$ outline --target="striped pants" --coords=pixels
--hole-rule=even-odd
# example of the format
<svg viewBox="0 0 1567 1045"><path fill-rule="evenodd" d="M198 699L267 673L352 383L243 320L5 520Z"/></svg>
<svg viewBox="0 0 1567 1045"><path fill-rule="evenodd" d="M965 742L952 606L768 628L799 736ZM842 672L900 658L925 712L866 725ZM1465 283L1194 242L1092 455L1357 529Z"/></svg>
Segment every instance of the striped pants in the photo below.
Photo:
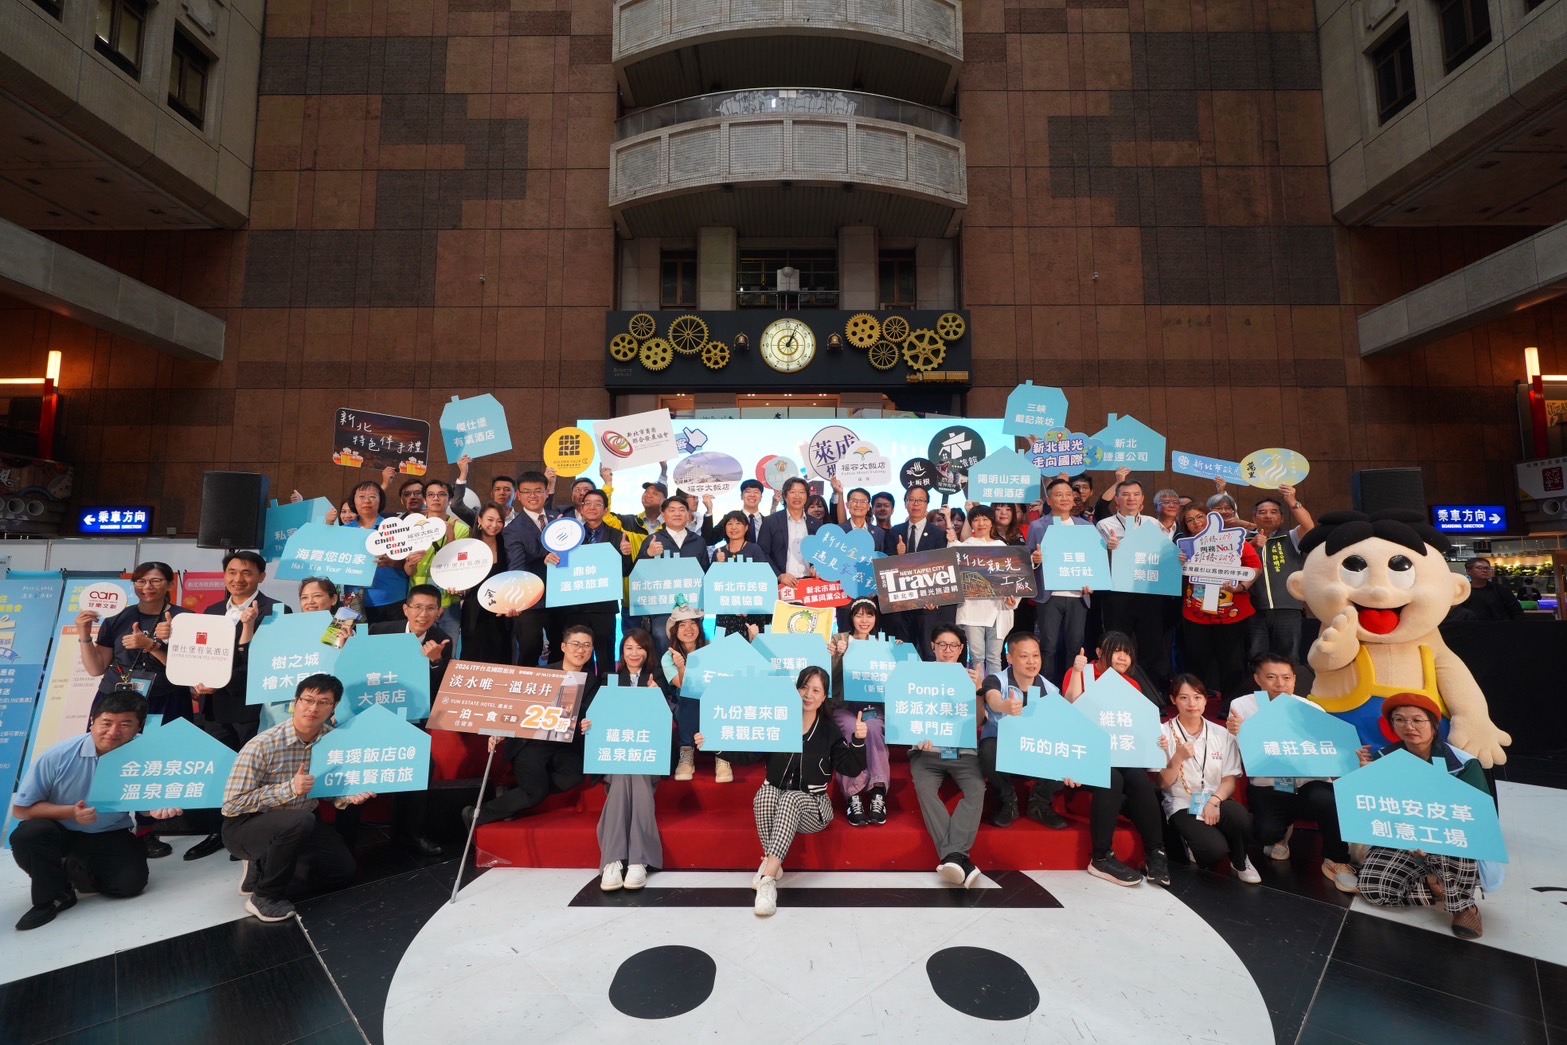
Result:
<svg viewBox="0 0 1567 1045"><path fill-rule="evenodd" d="M1359 873L1358 884L1360 895L1372 904L1380 906L1433 906L1438 902L1427 880L1428 875L1436 875L1444 885L1446 911L1457 913L1476 906L1474 895L1478 880L1478 865L1475 860L1436 854L1418 854L1411 851L1372 846Z"/></svg>
<svg viewBox="0 0 1567 1045"><path fill-rule="evenodd" d="M796 835L816 833L824 829L834 816L830 799L826 792L783 791L765 781L754 798L753 810L764 855L783 861Z"/></svg>

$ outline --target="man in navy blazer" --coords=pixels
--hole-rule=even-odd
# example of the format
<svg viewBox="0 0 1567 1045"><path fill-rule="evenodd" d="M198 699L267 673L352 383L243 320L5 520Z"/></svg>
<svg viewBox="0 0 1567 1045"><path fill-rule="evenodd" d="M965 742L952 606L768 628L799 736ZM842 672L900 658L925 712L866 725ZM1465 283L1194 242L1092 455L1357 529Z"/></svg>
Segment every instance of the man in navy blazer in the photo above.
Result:
<svg viewBox="0 0 1567 1045"><path fill-rule="evenodd" d="M785 481L782 492L785 504L784 510L767 516L762 521L757 543L781 581L786 584L795 584L806 575L807 563L801 546L805 538L816 533L822 522L804 512L809 493L805 479L792 477Z"/></svg>
<svg viewBox="0 0 1567 1045"><path fill-rule="evenodd" d="M907 521L893 526L886 537L890 550L900 555L944 549L949 542L946 530L935 524L928 514L930 492L923 488L912 488L905 493L904 503L908 516ZM901 633L899 637L914 643L923 660L934 660L934 652L931 646L932 633L939 624L955 625L956 606L945 606L932 609L919 608L888 615L889 620Z"/></svg>
<svg viewBox="0 0 1567 1045"><path fill-rule="evenodd" d="M546 575L545 559L548 552L543 543L543 531L551 520L547 508L547 479L542 472L528 471L518 477L517 493L518 511L502 532L502 540L510 569L528 572L543 580ZM548 625L549 615L542 598L534 606L514 617L514 632L518 647L518 664L525 667L538 667L543 652L545 631Z"/></svg>
<svg viewBox="0 0 1567 1045"><path fill-rule="evenodd" d="M636 555L638 560L675 556L696 560L705 573L709 566L707 547L700 532L688 526L691 518L689 506L683 498L671 495L662 504L662 525L652 532L642 544ZM668 649L669 639L667 634L668 614L657 614L639 617L627 617L628 627L639 625L648 629L655 641L655 647L660 656ZM623 556L630 554L630 540L623 536L621 547Z"/></svg>

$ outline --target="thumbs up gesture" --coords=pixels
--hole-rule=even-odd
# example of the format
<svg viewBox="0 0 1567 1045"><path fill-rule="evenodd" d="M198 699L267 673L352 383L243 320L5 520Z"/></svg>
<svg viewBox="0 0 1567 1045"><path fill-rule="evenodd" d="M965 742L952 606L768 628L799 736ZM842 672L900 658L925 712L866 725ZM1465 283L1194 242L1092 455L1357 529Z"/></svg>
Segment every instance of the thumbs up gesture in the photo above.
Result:
<svg viewBox="0 0 1567 1045"><path fill-rule="evenodd" d="M314 787L315 779L308 771L308 764L301 766L290 780L291 787L295 795L302 797L307 796Z"/></svg>
<svg viewBox="0 0 1567 1045"><path fill-rule="evenodd" d="M623 555L629 556L631 553L631 543L628 536L623 535L620 544L620 550Z"/></svg>
<svg viewBox="0 0 1567 1045"><path fill-rule="evenodd" d="M656 538L651 539L646 547L648 557L656 558L661 557L664 553L664 545Z"/></svg>
<svg viewBox="0 0 1567 1045"><path fill-rule="evenodd" d="M900 555L906 554L907 546L905 539L900 535L897 545L897 554Z"/></svg>
<svg viewBox="0 0 1567 1045"><path fill-rule="evenodd" d="M166 610L161 621L156 625L154 632L154 636L161 641L167 642L171 635L172 610Z"/></svg>
<svg viewBox="0 0 1567 1045"><path fill-rule="evenodd" d="M152 644L152 639L141 631L139 623L133 623L132 632L122 638L122 645L128 650L144 650L150 648Z"/></svg>
<svg viewBox="0 0 1567 1045"><path fill-rule="evenodd" d="M857 715L854 736L857 739L862 740L866 738L867 734L867 727L864 721L864 712L860 711Z"/></svg>
<svg viewBox="0 0 1567 1045"><path fill-rule="evenodd" d="M86 800L76 802L73 808L73 819L79 825L86 826L95 823L97 818L96 809L87 805Z"/></svg>
<svg viewBox="0 0 1567 1045"><path fill-rule="evenodd" d="M438 662L444 656L446 648L451 644L449 639L438 643L432 640L425 641L422 648L423 655L432 662Z"/></svg>
<svg viewBox="0 0 1567 1045"><path fill-rule="evenodd" d="M1074 668L1080 672L1084 671L1088 664L1084 649L1080 648L1079 652L1075 657L1073 663Z"/></svg>

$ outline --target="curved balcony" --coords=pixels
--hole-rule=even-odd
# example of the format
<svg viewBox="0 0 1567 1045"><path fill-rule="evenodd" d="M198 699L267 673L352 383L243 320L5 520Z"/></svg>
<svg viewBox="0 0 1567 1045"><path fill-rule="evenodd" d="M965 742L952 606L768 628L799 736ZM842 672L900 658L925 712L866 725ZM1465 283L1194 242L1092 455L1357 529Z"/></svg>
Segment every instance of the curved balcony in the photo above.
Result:
<svg viewBox="0 0 1567 1045"><path fill-rule="evenodd" d="M610 161L610 206L622 231L631 236L681 236L700 226L734 226L742 236L831 236L842 225L874 225L891 235L934 237L954 235L967 202L966 159L957 119L950 114L894 99L858 93L804 89L776 89L701 96L631 114L619 121Z"/></svg>
<svg viewBox="0 0 1567 1045"><path fill-rule="evenodd" d="M949 104L963 59L963 26L960 0L614 0L612 55L626 105L648 105L718 89L731 90L801 80L804 69L812 86L859 89L934 104Z"/></svg>

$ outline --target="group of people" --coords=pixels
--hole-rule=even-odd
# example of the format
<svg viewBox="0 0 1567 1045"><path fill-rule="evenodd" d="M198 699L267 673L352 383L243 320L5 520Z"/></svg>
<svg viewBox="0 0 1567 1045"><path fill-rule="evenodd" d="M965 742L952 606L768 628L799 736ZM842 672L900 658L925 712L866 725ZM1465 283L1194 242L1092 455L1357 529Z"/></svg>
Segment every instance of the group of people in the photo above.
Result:
<svg viewBox="0 0 1567 1045"><path fill-rule="evenodd" d="M450 658L551 667L586 675L574 741L506 740L516 785L463 812L468 826L512 818L581 783L593 696L604 684L642 688L672 709L679 739L669 776L693 780L699 751L711 754L715 781L729 783L735 762L766 760L765 779L753 802L762 858L753 881L758 915L772 915L791 843L831 823L834 783L849 824L873 827L888 822L892 759L878 705L843 703L842 661L852 642L878 638L910 644L922 659L965 666L975 686L976 739L953 752L924 743L907 754L919 810L943 880L966 888L981 876L970 856L992 792L991 826L1005 830L1023 814L1052 829L1069 827L1062 792L1089 792L1090 874L1120 885L1168 884L1171 846L1207 867L1228 865L1243 882L1261 881L1250 852L1288 860L1294 821L1315 820L1322 836L1322 872L1340 889L1380 903L1445 903L1459 935L1480 934L1472 868L1463 861L1371 853L1358 870L1339 832L1330 781L1250 780L1241 802L1242 766L1235 735L1263 700L1298 697L1304 611L1284 582L1301 564L1313 517L1290 486L1257 498L1248 521L1222 484L1202 505L1160 489L1149 504L1142 484L1124 471L1097 497L1089 475L1050 479L1041 502L931 510L930 490L909 488L897 523L892 496L833 483L830 502L791 477L762 511L763 484L742 483L739 508L719 516L712 498L670 493L664 481L644 482L639 513L610 513L612 472L575 480L565 507L551 506L555 476L542 471L495 477L479 510L466 505L469 461L463 459L455 482L410 479L394 492L403 509L447 522L434 547L403 560L380 558L371 585L344 592L319 577L299 586L302 611L354 607L371 630L414 633L431 665L432 695ZM699 702L684 693L687 659L708 642L707 614L687 604L660 615L631 615L620 599L496 615L468 595L429 584L429 561L443 543L472 536L494 553L493 573L521 569L542 577L558 558L543 544L544 529L561 514L581 522L584 543L618 547L627 577L638 561L672 554L708 565L740 559L768 563L784 587L813 575L804 542L828 521L869 534L875 551L896 556L959 544L1020 546L1038 569L1045 529L1054 525L1093 525L1111 555L1132 528L1152 527L1169 540L1203 531L1209 512L1253 532L1241 559L1254 578L1224 585L1216 604L1188 583L1180 596L1053 589L1040 570L1035 600L980 599L883 615L874 599L859 599L839 610L830 671L808 667L795 679L803 713L800 751L762 756L723 752L697 730ZM255 552L233 552L223 562L228 598L206 612L228 617L238 638L232 680L220 691L171 686L162 670L170 620L182 610L168 598L174 572L163 563L141 563L133 574L138 602L93 630L96 614L77 619L83 664L102 680L88 734L39 755L14 798L16 859L34 879L34 905L17 928L47 923L85 890L134 896L146 883L146 859L168 853L151 828L178 810L156 810L137 826L125 815L95 817L84 801L95 758L133 738L147 712L194 719L240 753L220 809L188 813L207 833L186 859L226 849L242 862L246 909L265 921L288 917L300 892L335 884L353 874L352 848L341 829L370 794L339 801L338 826L323 826L310 795L309 748L330 726L343 683L326 674L304 678L281 723L261 731L261 707L244 699L248 646L274 606L259 590L267 565ZM1107 786L1016 778L997 770L998 722L1022 712L1038 679L1047 678L1071 701L1107 671L1119 674L1170 715L1160 740L1168 763L1158 772L1115 766ZM657 776L611 774L599 831L603 889L640 889L663 860L654 801ZM1414 694L1383 708L1403 747L1475 782L1472 759L1416 729L1440 711ZM355 487L336 521L372 531L385 518L394 475ZM396 795L392 836L422 856L441 852L425 835L423 793ZM1142 871L1115 856L1113 832L1124 815L1142 840ZM765 619L714 613L713 629L752 638ZM963 794L952 812L938 794L949 777Z"/></svg>

